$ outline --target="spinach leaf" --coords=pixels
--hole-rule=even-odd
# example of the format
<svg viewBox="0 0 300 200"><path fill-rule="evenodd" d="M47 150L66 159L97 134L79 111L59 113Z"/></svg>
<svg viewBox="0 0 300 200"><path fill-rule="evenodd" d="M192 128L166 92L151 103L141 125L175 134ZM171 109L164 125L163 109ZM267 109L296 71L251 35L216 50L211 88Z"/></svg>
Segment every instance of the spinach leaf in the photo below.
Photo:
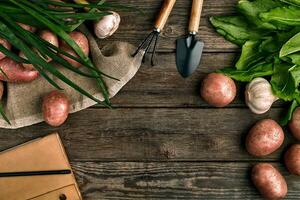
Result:
<svg viewBox="0 0 300 200"><path fill-rule="evenodd" d="M245 82L249 82L253 79L257 77L262 77L269 76L273 74L273 63L266 62L262 62L246 70L238 70L235 68L225 68L217 71L220 73L222 73L238 81Z"/></svg>
<svg viewBox="0 0 300 200"><path fill-rule="evenodd" d="M217 17L211 17L210 20L211 24L215 27L217 32L221 35L227 40L232 42L233 43L238 45L241 46L247 41L252 39L254 40L261 37L262 34L263 36L263 32L252 27L247 23L245 18L241 16L219 16Z"/></svg>
<svg viewBox="0 0 300 200"><path fill-rule="evenodd" d="M262 13L258 16L265 22L275 23L285 26L283 25L292 26L299 26L300 24L300 7L291 6L287 6L285 7L278 7L269 11L269 12Z"/></svg>
<svg viewBox="0 0 300 200"><path fill-rule="evenodd" d="M291 101L298 98L297 91L298 93L298 88L300 81L300 66L294 65L292 65L288 63L279 63L274 65L274 73L271 79L271 84L275 95L282 99L286 101Z"/></svg>
<svg viewBox="0 0 300 200"><path fill-rule="evenodd" d="M279 43L277 38L276 37L276 36L270 36L266 38L264 38L266 39L261 42L259 47L259 51L263 51L269 53L273 53L279 51L281 47L278 47L278 43Z"/></svg>
<svg viewBox="0 0 300 200"><path fill-rule="evenodd" d="M289 31L279 31L275 33L273 33L269 35L262 42L259 48L261 52L262 51L268 52L270 53L274 53L280 51L281 47L291 38L300 31L300 27L296 27Z"/></svg>
<svg viewBox="0 0 300 200"><path fill-rule="evenodd" d="M297 65L300 65L300 52L296 52L298 53L291 54L287 56L282 58L282 60L283 60L290 63Z"/></svg>
<svg viewBox="0 0 300 200"><path fill-rule="evenodd" d="M291 118L294 109L300 106L300 14L300 0L240 0L237 8L242 16L213 17L210 19L212 24L220 34L230 41L242 47L242 51L239 59L234 67L221 69L216 72L222 73L238 81L244 82L248 82L257 77L266 77L271 78L272 89L275 95L281 99L287 101L292 101L291 105L286 115L281 121L281 125L286 125Z"/></svg>
<svg viewBox="0 0 300 200"><path fill-rule="evenodd" d="M282 2L292 5L296 6L300 6L300 0L279 0Z"/></svg>
<svg viewBox="0 0 300 200"><path fill-rule="evenodd" d="M252 1L244 0L240 0L237 7L238 11L244 15L251 23L255 24L258 28L274 30L285 30L290 28L288 26L279 24L262 21L259 17L260 13L268 12L270 10L275 8L284 6L285 4L277 0L256 0Z"/></svg>
<svg viewBox="0 0 300 200"><path fill-rule="evenodd" d="M259 50L259 46L260 48L261 41L255 41L249 40L244 44L242 48L242 52L240 57L238 61L235 66L237 70L245 70L249 68L249 66L250 66L264 58L264 53L260 51Z"/></svg>
<svg viewBox="0 0 300 200"><path fill-rule="evenodd" d="M280 120L280 122L279 122L281 126L286 126L288 123L292 118L293 113L295 109L300 105L298 103L295 99L290 106L287 113L286 113L285 117Z"/></svg>
<svg viewBox="0 0 300 200"><path fill-rule="evenodd" d="M284 57L286 56L297 52L300 51L300 32L298 33L288 40L282 47L280 51L280 57Z"/></svg>

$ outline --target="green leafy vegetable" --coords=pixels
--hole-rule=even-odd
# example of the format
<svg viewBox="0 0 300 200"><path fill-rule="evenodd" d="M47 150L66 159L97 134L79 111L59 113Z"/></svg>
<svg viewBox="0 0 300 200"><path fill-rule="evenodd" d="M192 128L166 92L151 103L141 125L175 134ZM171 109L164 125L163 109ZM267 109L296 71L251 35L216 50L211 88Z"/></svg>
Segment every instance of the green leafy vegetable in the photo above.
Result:
<svg viewBox="0 0 300 200"><path fill-rule="evenodd" d="M280 1L291 5L300 6L300 0L280 0Z"/></svg>
<svg viewBox="0 0 300 200"><path fill-rule="evenodd" d="M244 70L238 70L235 68L225 68L217 71L224 74L238 81L245 82L249 82L255 78L258 77L262 77L269 76L273 74L273 64L271 63L258 63L258 64L248 69Z"/></svg>
<svg viewBox="0 0 300 200"><path fill-rule="evenodd" d="M298 81L297 77L300 73L299 66L298 68L295 64L294 66L290 64L286 63L281 63L274 65L274 74L271 79L271 84L275 95L282 99L286 101L292 101L295 97L295 92L298 88L299 83L300 79Z"/></svg>
<svg viewBox="0 0 300 200"><path fill-rule="evenodd" d="M260 19L259 15L262 13L267 12L270 10L284 5L284 4L277 0L254 0L256 1L240 0L238 4L237 8L239 12L243 14L243 15L250 21L248 22L253 24L259 28L265 29L278 30L276 29L284 30L288 29L288 27L283 25L280 25L275 23L265 22Z"/></svg>
<svg viewBox="0 0 300 200"><path fill-rule="evenodd" d="M242 53L239 59L236 64L236 69L239 70L244 70L248 69L248 67L253 65L253 63L256 63L264 58L264 56L263 52L259 51L259 46L260 48L261 41L255 41L249 40L243 45L242 49Z"/></svg>
<svg viewBox="0 0 300 200"><path fill-rule="evenodd" d="M242 51L240 57L234 67L225 68L217 71L238 81L245 82L249 82L257 77L263 77L270 81L274 94L282 100L291 102L291 106L286 116L282 119L282 125L286 125L291 118L294 109L300 105L300 13L300 0L239 0L237 9L241 16L231 16L211 17L211 24L215 27L216 31L226 39L242 47Z"/></svg>
<svg viewBox="0 0 300 200"><path fill-rule="evenodd" d="M283 126L287 125L288 123L292 118L294 110L299 106L299 104L295 99L291 104L288 110L286 115L284 115L286 116L282 118L279 123Z"/></svg>
<svg viewBox="0 0 300 200"><path fill-rule="evenodd" d="M288 7L278 7L269 11L270 12L262 13L259 16L263 21L273 23L271 22L285 26L283 25L290 26L299 26L300 24L300 7L290 6L286 6Z"/></svg>
<svg viewBox="0 0 300 200"><path fill-rule="evenodd" d="M272 33L261 43L260 47L260 51L264 51L266 52L273 53L278 52L285 43L296 34L299 32L300 32L300 27L296 27L288 31L279 31L275 33Z"/></svg>
<svg viewBox="0 0 300 200"><path fill-rule="evenodd" d="M249 25L243 17L239 16L226 16L224 17L212 17L211 16L210 21L214 27L215 27L217 32L228 40L240 46L241 46L248 40L254 39L253 40L260 38L259 37L264 33L250 26Z"/></svg>
<svg viewBox="0 0 300 200"><path fill-rule="evenodd" d="M280 51L280 57L284 57L286 56L297 52L300 51L300 33L297 33L297 34L287 41L282 47Z"/></svg>
<svg viewBox="0 0 300 200"><path fill-rule="evenodd" d="M284 60L288 62L296 65L300 65L300 52L296 52L298 53L291 54L287 56L282 58Z"/></svg>

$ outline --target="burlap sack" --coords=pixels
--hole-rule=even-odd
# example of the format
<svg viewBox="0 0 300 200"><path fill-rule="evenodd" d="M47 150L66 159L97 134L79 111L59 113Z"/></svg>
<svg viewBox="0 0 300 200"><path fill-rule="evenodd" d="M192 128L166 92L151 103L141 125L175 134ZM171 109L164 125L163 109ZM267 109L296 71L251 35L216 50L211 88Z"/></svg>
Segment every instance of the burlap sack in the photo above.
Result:
<svg viewBox="0 0 300 200"><path fill-rule="evenodd" d="M108 88L110 98L116 95L121 88L136 74L141 64L143 53L141 52L135 57L131 56L135 49L135 47L127 43L121 42L115 42L106 46L100 50L94 37L84 26L80 29L88 38L90 43L91 55L94 63L101 71L114 77L120 79L120 81L112 80L114 79L104 78ZM41 106L42 104L42 97L56 88L51 85L42 77L30 83L22 84L7 84L7 96L3 102L5 111L12 125L7 124L1 117L0 121L0 127L2 128L15 129L35 124L43 121ZM81 95L76 91L56 78L51 75L48 75L55 80L64 89L64 93L68 96L71 103L70 112L73 113L81 110L96 104L93 100ZM62 73L74 82L99 99L103 101L103 97L94 79L84 77L74 73L62 67L57 66Z"/></svg>

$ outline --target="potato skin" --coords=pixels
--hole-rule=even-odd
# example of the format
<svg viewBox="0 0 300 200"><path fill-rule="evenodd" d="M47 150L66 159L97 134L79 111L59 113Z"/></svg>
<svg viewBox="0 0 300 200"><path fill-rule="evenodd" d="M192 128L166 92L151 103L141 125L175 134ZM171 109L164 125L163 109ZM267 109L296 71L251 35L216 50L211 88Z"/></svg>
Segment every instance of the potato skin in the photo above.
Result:
<svg viewBox="0 0 300 200"><path fill-rule="evenodd" d="M39 37L48 42L52 44L57 47L59 47L59 41L56 35L50 31L48 30L44 30L39 33ZM22 63L23 67L27 70L35 70L34 66L32 64L28 64ZM20 52L19 55L21 57L25 59L26 59L26 57L23 52ZM48 57L47 61L46 59L44 59L48 62L51 62L52 60L52 58ZM38 52L39 51L34 51L36 52L40 55Z"/></svg>
<svg viewBox="0 0 300 200"><path fill-rule="evenodd" d="M30 82L36 79L39 75L40 74L36 71L29 71L24 69L20 63L18 63L7 57L1 60L0 61L0 66L3 71L6 74L0 73L0 80L8 82L17 83L23 83Z"/></svg>
<svg viewBox="0 0 300 200"><path fill-rule="evenodd" d="M287 168L290 173L300 176L300 144L295 144L289 148L285 154L284 159L286 168Z"/></svg>
<svg viewBox="0 0 300 200"><path fill-rule="evenodd" d="M0 38L0 44L4 46L6 49L11 50L12 45L11 47L11 45L7 40ZM1 60L7 56L1 52L0 53L0 60Z"/></svg>
<svg viewBox="0 0 300 200"><path fill-rule="evenodd" d="M230 78L222 74L216 73L212 73L208 75L204 78L204 79L201 86L201 95L204 100L209 104L216 107L224 107L231 103L234 99L236 95L236 86L233 80Z"/></svg>
<svg viewBox="0 0 300 200"><path fill-rule="evenodd" d="M39 33L40 38L41 38L48 42L57 47L59 47L59 41L57 36L52 32L48 30L44 30Z"/></svg>
<svg viewBox="0 0 300 200"><path fill-rule="evenodd" d="M78 68L82 65L81 64L74 60L64 55L60 54L61 57L74 67L77 68ZM78 58L78 56L75 52L75 51L71 49L72 48L66 46L62 46L60 49L65 52L73 56Z"/></svg>
<svg viewBox="0 0 300 200"><path fill-rule="evenodd" d="M52 126L56 127L62 125L66 120L68 116L69 112L69 108L70 106L69 101L66 95L65 94L58 91L52 91L52 92L45 96L43 99L42 109L45 122Z"/></svg>
<svg viewBox="0 0 300 200"><path fill-rule="evenodd" d="M278 149L282 144L284 140L284 133L280 125L275 121L271 119L265 119L256 123L251 129L248 134L246 138L246 148L248 152L252 155L259 157L268 155L272 153Z"/></svg>
<svg viewBox="0 0 300 200"><path fill-rule="evenodd" d="M296 108L294 112L293 113L291 121L289 123L289 128L291 132L296 139L300 140L300 108Z"/></svg>
<svg viewBox="0 0 300 200"><path fill-rule="evenodd" d="M287 184L284 178L277 169L270 164L266 163L261 163L255 165L252 170L251 178L253 183L258 190L264 198L271 200L276 200L281 199L285 197L288 191Z"/></svg>
<svg viewBox="0 0 300 200"><path fill-rule="evenodd" d="M87 38L83 33L76 31L72 32L69 35L78 45L82 50L85 55L88 56L89 54L89 42ZM65 43L65 41L61 41L60 44L61 50L62 50L76 57L79 57L70 46ZM67 61L73 66L78 68L79 66L80 68L81 64L66 56L62 55L59 55Z"/></svg>

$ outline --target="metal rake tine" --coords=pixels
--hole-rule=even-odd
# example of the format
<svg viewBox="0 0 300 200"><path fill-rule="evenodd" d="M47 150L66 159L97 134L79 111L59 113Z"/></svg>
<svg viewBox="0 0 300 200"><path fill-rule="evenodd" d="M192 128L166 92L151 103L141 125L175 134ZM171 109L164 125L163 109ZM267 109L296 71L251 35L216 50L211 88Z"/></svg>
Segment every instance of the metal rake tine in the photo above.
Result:
<svg viewBox="0 0 300 200"><path fill-rule="evenodd" d="M159 38L159 34L155 34L155 41L152 54L151 59L151 65L154 66L155 64L154 63L154 59L156 52L156 50Z"/></svg>
<svg viewBox="0 0 300 200"><path fill-rule="evenodd" d="M146 55L148 52L151 46L153 40L156 34L153 32L153 34L150 40L149 39L149 43L145 50L145 52L142 62L145 62Z"/></svg>
<svg viewBox="0 0 300 200"><path fill-rule="evenodd" d="M149 38L151 38L151 35L155 32L150 32L152 33L148 34L146 38L141 42L136 51L132 56L133 56L133 57L137 55L138 53L147 42L148 42Z"/></svg>

